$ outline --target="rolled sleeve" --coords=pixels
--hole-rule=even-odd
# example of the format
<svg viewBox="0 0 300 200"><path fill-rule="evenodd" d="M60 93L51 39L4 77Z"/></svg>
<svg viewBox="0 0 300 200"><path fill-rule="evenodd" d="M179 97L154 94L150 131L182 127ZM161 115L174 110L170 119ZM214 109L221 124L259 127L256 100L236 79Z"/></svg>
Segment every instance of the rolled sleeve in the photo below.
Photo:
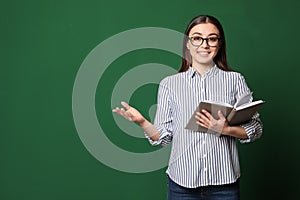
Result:
<svg viewBox="0 0 300 200"><path fill-rule="evenodd" d="M249 143L255 141L255 140L260 138L262 134L263 125L259 117L259 113L257 112L256 112L248 123L243 124L239 125L244 128L248 137L247 139L240 139L238 140L242 143ZM249 93L250 91L245 79L240 73L239 75L237 87L237 99L244 93ZM254 97L251 97L250 102L252 102L253 98Z"/></svg>
<svg viewBox="0 0 300 200"><path fill-rule="evenodd" d="M263 125L259 117L259 113L257 113L253 115L252 120L248 123L240 125L240 126L244 128L248 137L247 139L240 139L240 142L243 143L249 143L254 141L260 138L262 134L263 126Z"/></svg>
<svg viewBox="0 0 300 200"><path fill-rule="evenodd" d="M161 82L159 86L157 100L157 108L154 123L154 125L157 129L160 135L159 139L158 141L154 141L146 135L151 145L160 145L165 146L169 144L172 140L173 136L173 123L172 125L173 119L171 105L171 93L167 86L168 79L166 78L161 81Z"/></svg>
<svg viewBox="0 0 300 200"><path fill-rule="evenodd" d="M155 146L162 145L160 146L165 146L169 144L172 140L172 134L168 132L162 132L164 133L160 134L159 140L156 141L152 140L146 133L145 135L151 145Z"/></svg>

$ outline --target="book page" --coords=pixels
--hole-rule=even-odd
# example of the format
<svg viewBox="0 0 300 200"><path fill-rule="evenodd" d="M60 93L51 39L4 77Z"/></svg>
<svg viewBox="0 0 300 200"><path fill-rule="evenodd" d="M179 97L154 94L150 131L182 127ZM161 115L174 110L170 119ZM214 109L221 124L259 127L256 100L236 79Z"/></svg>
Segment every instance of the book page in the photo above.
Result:
<svg viewBox="0 0 300 200"><path fill-rule="evenodd" d="M250 93L243 93L239 98L238 100L237 98L236 104L235 102L234 108L236 108L242 105L247 104L249 103L252 97L252 92L248 92Z"/></svg>
<svg viewBox="0 0 300 200"><path fill-rule="evenodd" d="M263 102L263 100L259 100L249 103L247 103L236 108L234 109L238 111L239 110L245 109L245 108L253 106L258 104L262 104Z"/></svg>
<svg viewBox="0 0 300 200"><path fill-rule="evenodd" d="M202 102L210 104L217 106L223 106L233 108L233 106L231 104L222 102L218 102L206 100L204 101L202 101Z"/></svg>

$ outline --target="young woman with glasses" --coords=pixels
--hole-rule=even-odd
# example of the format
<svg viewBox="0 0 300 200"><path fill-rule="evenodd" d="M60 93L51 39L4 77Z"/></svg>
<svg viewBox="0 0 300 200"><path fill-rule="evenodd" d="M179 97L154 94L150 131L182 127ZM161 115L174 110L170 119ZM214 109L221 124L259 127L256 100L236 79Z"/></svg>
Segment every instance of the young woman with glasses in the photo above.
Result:
<svg viewBox="0 0 300 200"><path fill-rule="evenodd" d="M239 199L239 188L240 168L236 141L243 143L248 143L260 138L262 131L262 124L257 113L253 116L251 121L237 126L230 126L221 112L218 112L218 118L214 118L210 113L204 110L196 114L197 124L220 134L220 136L210 133L185 129L186 124L201 101L207 100L233 104L241 95L250 91L243 76L239 73L231 71L228 66L226 54L226 45L224 31L219 21L214 16L200 15L191 20L186 29L183 44L182 64L177 74L164 78L159 85L156 116L153 124L145 119L138 110L122 101L123 108L114 108L113 112L120 114L130 121L135 122L142 127L151 144L165 146L172 142L172 148L168 167L166 172L168 177L168 200L184 199L235 200Z"/></svg>

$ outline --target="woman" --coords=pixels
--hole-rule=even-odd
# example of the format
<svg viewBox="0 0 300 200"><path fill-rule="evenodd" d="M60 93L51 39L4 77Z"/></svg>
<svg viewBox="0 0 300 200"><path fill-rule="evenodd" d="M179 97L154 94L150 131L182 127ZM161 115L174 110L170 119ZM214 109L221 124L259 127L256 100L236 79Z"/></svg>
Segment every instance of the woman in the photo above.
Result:
<svg viewBox="0 0 300 200"><path fill-rule="evenodd" d="M204 109L196 114L197 124L222 135L219 136L208 132L201 132L184 129L187 123L193 114L200 101L209 100L233 104L242 94L250 92L243 76L239 73L231 71L228 66L226 55L226 43L223 29L219 21L212 16L202 15L192 19L186 29L183 44L183 54L181 67L178 74L167 77L161 81L158 92L158 102L154 125L146 120L137 110L122 101L123 108L116 107L113 111L138 124L143 128L151 144L156 145L166 145L172 142L172 148L167 171L168 179L168 199L172 200L179 199L223 199L234 200L239 199L239 184L240 170L236 140L245 143L253 141L262 135L262 125L257 112L250 122L236 126L230 126L221 112L219 110L217 119Z"/></svg>

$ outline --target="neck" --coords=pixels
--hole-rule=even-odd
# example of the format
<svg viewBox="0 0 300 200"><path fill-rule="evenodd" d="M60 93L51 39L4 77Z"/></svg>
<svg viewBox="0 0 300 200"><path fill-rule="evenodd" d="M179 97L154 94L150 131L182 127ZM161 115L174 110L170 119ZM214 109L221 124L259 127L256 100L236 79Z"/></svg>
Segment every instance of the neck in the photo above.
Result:
<svg viewBox="0 0 300 200"><path fill-rule="evenodd" d="M201 75L202 75L207 71L211 69L214 65L214 63L206 64L196 64L196 63L194 64L193 62L192 67Z"/></svg>

